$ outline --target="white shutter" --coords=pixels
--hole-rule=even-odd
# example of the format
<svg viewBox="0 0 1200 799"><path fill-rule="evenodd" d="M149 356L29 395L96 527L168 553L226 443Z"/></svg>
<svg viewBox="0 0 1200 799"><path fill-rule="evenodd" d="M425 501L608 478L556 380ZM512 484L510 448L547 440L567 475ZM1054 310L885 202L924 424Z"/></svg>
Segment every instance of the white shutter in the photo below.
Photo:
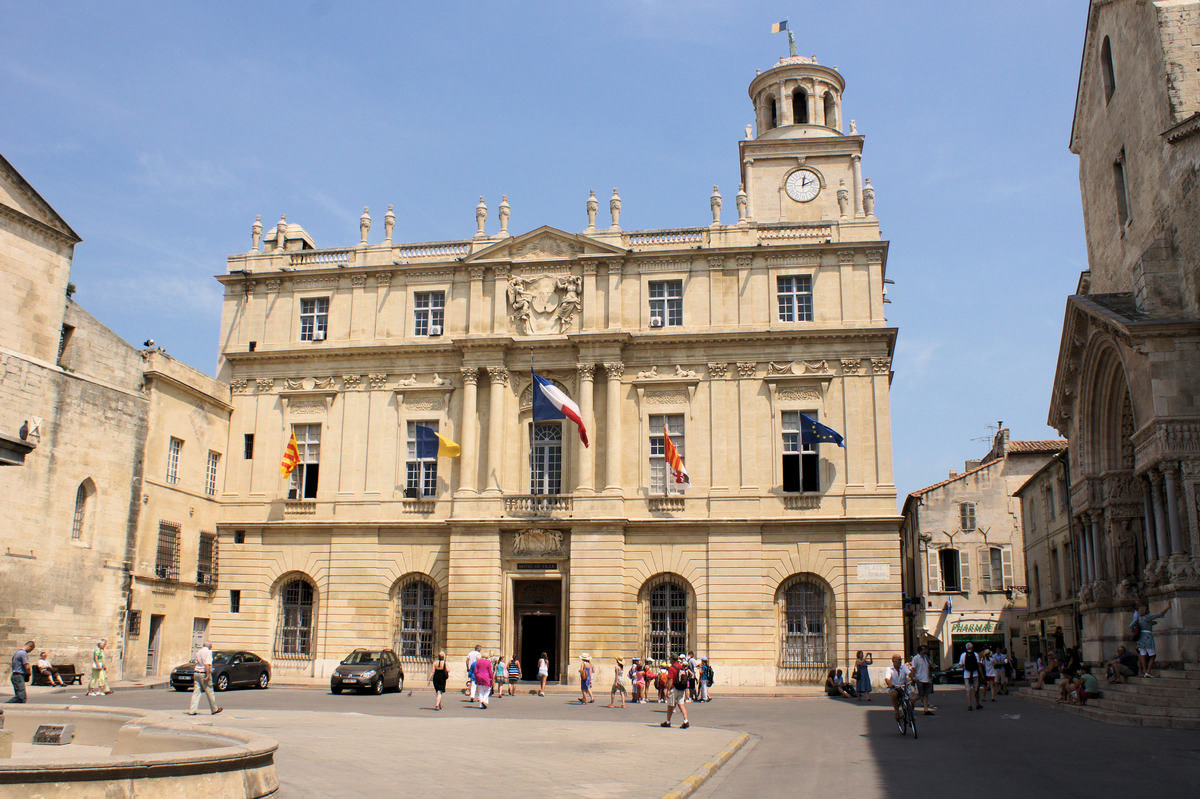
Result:
<svg viewBox="0 0 1200 799"><path fill-rule="evenodd" d="M984 547L979 550L979 569L978 578L981 592L986 592L992 590L992 578L990 564L990 548Z"/></svg>
<svg viewBox="0 0 1200 799"><path fill-rule="evenodd" d="M1012 551L1011 548L1005 547L1002 551L1003 579L1003 588L1006 590L1012 589L1014 580L1013 573Z"/></svg>
<svg viewBox="0 0 1200 799"><path fill-rule="evenodd" d="M928 570L928 591L931 593L937 593L942 591L940 568L939 550L927 550Z"/></svg>
<svg viewBox="0 0 1200 799"><path fill-rule="evenodd" d="M969 552L965 550L959 550L960 578L960 590L965 593L970 593L971 586L970 583L970 565Z"/></svg>

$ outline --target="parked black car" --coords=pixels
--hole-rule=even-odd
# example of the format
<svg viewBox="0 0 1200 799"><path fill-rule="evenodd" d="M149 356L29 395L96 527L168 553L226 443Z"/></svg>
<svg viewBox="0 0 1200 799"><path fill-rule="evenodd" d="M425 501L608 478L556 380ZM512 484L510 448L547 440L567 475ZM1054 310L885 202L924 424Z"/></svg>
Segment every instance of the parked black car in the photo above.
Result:
<svg viewBox="0 0 1200 799"><path fill-rule="evenodd" d="M213 652L213 685L216 691L224 691L234 686L267 688L271 677L271 664L250 651L221 650ZM193 688L195 663L188 663L175 667L170 676L170 684L176 691L187 691Z"/></svg>
<svg viewBox="0 0 1200 799"><path fill-rule="evenodd" d="M402 666L395 652L390 649L375 650L369 649L356 649L347 656L335 669L331 677L331 693L340 694L344 688L380 694L391 687L400 692L403 688L404 674Z"/></svg>
<svg viewBox="0 0 1200 799"><path fill-rule="evenodd" d="M964 670L962 665L954 664L948 668L934 673L934 684L940 684L953 683L964 684Z"/></svg>

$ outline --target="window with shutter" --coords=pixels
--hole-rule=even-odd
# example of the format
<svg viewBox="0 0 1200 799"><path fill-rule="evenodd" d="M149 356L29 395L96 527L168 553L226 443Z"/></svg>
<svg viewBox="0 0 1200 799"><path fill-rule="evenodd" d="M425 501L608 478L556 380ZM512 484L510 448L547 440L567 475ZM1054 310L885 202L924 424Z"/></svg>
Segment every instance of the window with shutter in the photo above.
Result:
<svg viewBox="0 0 1200 799"><path fill-rule="evenodd" d="M929 592L934 593L942 591L942 582L940 578L940 566L937 550L927 550L929 588Z"/></svg>
<svg viewBox="0 0 1200 799"><path fill-rule="evenodd" d="M979 571L978 575L979 585L979 591L984 592L992 590L992 584L990 564L990 550L985 547L979 551Z"/></svg>
<svg viewBox="0 0 1200 799"><path fill-rule="evenodd" d="M960 586L959 590L969 594L971 589L971 582L969 565L970 561L969 557L964 557L960 559Z"/></svg>
<svg viewBox="0 0 1200 799"><path fill-rule="evenodd" d="M1003 589L1008 590L1012 589L1014 584L1014 574L1011 548L1005 548L1001 550L1002 561Z"/></svg>

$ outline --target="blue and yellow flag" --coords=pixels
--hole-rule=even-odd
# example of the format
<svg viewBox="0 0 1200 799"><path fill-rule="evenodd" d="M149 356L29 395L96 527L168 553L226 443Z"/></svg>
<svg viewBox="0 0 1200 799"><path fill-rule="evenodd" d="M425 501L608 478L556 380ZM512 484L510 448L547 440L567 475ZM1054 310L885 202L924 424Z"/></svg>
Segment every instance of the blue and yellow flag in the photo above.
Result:
<svg viewBox="0 0 1200 799"><path fill-rule="evenodd" d="M440 434L435 430L427 426L419 425L414 425L416 440L417 457L423 459L442 456L449 457L459 457L461 453L461 446Z"/></svg>
<svg viewBox="0 0 1200 799"><path fill-rule="evenodd" d="M832 429L801 413L801 443L805 446L811 446L823 443L834 443L844 448L843 436Z"/></svg>

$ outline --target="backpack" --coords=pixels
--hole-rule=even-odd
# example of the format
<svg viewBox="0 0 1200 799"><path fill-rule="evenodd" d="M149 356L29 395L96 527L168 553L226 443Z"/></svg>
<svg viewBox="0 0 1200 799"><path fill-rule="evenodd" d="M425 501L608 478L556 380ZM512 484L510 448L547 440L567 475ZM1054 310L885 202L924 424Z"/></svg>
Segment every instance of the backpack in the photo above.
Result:
<svg viewBox="0 0 1200 799"><path fill-rule="evenodd" d="M979 659L973 651L968 651L965 653L964 666L964 672L974 673L978 673L980 664L979 663Z"/></svg>
<svg viewBox="0 0 1200 799"><path fill-rule="evenodd" d="M673 687L677 690L687 690L691 684L691 672L689 668L684 667L678 669L675 675Z"/></svg>
<svg viewBox="0 0 1200 799"><path fill-rule="evenodd" d="M710 666L704 666L704 677L705 681L709 686L713 686L714 673L714 669Z"/></svg>

